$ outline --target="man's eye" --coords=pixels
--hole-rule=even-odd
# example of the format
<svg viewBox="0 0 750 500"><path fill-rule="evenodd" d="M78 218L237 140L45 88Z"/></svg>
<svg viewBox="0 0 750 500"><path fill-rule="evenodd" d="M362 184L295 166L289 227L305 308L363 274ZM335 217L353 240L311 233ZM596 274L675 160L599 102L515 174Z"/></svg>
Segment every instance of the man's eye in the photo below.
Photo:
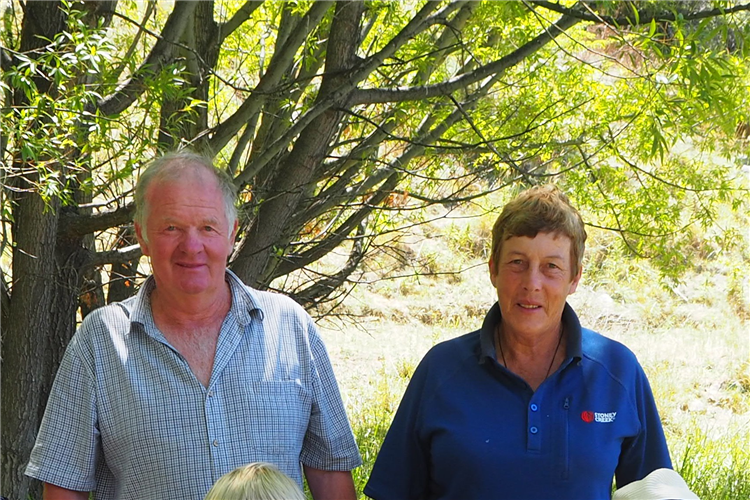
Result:
<svg viewBox="0 0 750 500"><path fill-rule="evenodd" d="M166 231L175 231L176 229L176 227L172 225L170 225L166 227Z"/></svg>
<svg viewBox="0 0 750 500"><path fill-rule="evenodd" d="M205 231L212 232L214 231L214 228L210 226L205 226L204 229Z"/></svg>

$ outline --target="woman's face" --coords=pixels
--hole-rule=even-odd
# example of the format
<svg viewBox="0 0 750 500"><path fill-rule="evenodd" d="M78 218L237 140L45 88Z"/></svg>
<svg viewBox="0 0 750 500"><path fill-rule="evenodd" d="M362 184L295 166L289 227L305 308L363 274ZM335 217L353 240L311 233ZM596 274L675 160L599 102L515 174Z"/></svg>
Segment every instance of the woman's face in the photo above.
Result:
<svg viewBox="0 0 750 500"><path fill-rule="evenodd" d="M533 238L523 236L510 238L503 242L498 256L490 261L490 276L497 293L502 316L503 333L538 338L545 335L556 335L559 331L559 327L567 296L574 292L580 279L580 269L576 276L572 276L571 249L571 240L566 236L555 233L540 233Z"/></svg>

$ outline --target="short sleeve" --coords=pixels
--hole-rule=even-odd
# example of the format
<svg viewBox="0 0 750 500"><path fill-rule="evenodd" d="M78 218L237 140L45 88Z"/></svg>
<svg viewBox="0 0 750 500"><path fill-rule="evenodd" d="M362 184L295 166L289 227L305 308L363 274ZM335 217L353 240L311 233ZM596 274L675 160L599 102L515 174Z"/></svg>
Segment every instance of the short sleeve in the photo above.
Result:
<svg viewBox="0 0 750 500"><path fill-rule="evenodd" d="M661 468L672 468L671 461L662 425L651 388L645 373L639 364L636 372L634 392L636 408L641 425L640 432L635 436L623 442L621 454L616 473L616 479L617 487L620 488L634 481L642 479L654 470Z"/></svg>
<svg viewBox="0 0 750 500"><path fill-rule="evenodd" d="M418 366L407 388L375 462L368 482L364 490L365 495L376 500L411 499L415 500L426 498L429 485L429 445L422 442L420 428L420 414L424 406L423 398L428 377L429 354Z"/></svg>
<svg viewBox="0 0 750 500"><path fill-rule="evenodd" d="M303 464L320 470L339 471L349 471L361 465L361 458L350 426L328 354L315 326L310 319L308 325L311 354L311 381L312 403L310 422L304 439L300 459Z"/></svg>
<svg viewBox="0 0 750 500"><path fill-rule="evenodd" d="M32 451L25 473L33 478L71 490L82 491L93 491L96 486L96 475L97 459L100 453L99 432L97 426L96 393L93 375L88 364L82 357L77 340L75 337L66 350L55 378L35 445Z"/></svg>

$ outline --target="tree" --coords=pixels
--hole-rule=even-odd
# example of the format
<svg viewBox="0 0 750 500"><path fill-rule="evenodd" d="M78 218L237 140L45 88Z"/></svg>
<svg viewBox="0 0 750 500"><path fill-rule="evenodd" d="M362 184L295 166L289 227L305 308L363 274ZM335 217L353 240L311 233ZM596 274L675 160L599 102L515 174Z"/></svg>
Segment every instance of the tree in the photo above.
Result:
<svg viewBox="0 0 750 500"><path fill-rule="evenodd" d="M178 1L173 4L105 1L79 3L62 0L6 3L3 19L0 84L3 94L0 151L3 163L2 236L2 493L17 499L39 490L22 476L59 359L75 328L77 315L135 291L140 255L130 229L133 181L141 167L159 151L188 146L215 159L237 181L244 216L230 267L252 286L281 290L310 309L347 291L367 257L420 218L426 206L462 204L492 191L555 179L594 214L590 224L615 229L632 252L656 259L667 273L677 273L689 264L682 251L693 225L710 224L718 201L732 199L741 185L730 170L676 153L675 145L689 140L695 150L733 155L735 126L747 120L747 4L730 2L464 2L296 2ZM333 270L322 261L333 252L345 252Z"/></svg>

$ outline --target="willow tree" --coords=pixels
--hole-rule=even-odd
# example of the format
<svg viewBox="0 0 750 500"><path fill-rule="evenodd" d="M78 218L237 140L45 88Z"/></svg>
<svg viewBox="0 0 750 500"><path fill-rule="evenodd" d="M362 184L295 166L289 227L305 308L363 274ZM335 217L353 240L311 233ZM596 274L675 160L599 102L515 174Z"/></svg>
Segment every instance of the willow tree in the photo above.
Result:
<svg viewBox="0 0 750 500"><path fill-rule="evenodd" d="M132 187L140 168L158 152L187 146L211 157L231 174L239 188L243 217L230 267L251 286L285 291L310 308L349 287L384 233L396 235L426 206L460 204L492 191L553 180L566 186L593 217L588 223L616 230L632 252L657 260L666 272L679 272L687 263L681 251L693 225L711 223L717 201L733 198L740 185L732 170L677 152L676 145L689 143L692 151L734 155L733 135L747 108L747 4L730 2L478 2L298 1L294 2L178 1L172 3L121 1L78 2L68 1L5 1L0 59L2 100L0 155L2 159L2 494L19 499L38 489L22 476L56 367L79 317L98 305L132 294L137 284L140 254L132 235ZM320 263L334 251L345 254L333 269Z"/></svg>

